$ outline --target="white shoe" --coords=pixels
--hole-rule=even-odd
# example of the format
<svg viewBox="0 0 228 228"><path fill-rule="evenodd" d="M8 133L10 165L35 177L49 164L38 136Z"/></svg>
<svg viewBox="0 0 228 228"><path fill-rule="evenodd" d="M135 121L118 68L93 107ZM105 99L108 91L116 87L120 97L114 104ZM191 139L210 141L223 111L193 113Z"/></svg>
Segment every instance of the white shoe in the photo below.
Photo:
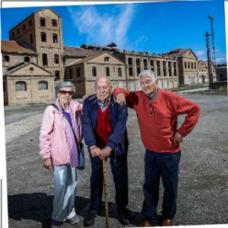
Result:
<svg viewBox="0 0 228 228"><path fill-rule="evenodd" d="M79 223L80 220L79 219L78 215L76 214L70 219L68 219L65 221L72 225Z"/></svg>

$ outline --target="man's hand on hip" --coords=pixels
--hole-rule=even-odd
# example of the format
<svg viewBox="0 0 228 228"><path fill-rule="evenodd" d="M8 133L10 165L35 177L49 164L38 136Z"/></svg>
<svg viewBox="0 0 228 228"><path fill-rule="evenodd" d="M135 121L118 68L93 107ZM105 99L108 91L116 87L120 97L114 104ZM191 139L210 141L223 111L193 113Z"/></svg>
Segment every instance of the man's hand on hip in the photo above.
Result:
<svg viewBox="0 0 228 228"><path fill-rule="evenodd" d="M180 133L176 132L174 138L174 145L177 145L183 142L183 137Z"/></svg>

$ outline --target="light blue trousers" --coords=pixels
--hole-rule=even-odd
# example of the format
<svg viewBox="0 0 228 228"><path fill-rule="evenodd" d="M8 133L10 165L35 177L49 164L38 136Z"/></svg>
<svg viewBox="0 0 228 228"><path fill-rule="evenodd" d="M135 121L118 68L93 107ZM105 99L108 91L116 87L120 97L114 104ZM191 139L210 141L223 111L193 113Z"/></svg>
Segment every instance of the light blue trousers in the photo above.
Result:
<svg viewBox="0 0 228 228"><path fill-rule="evenodd" d="M77 175L76 168L74 168L69 165L61 165L59 166L54 166L53 177L54 175L54 196L53 205L52 220L63 222L68 219L70 219L75 216L75 200L77 181Z"/></svg>

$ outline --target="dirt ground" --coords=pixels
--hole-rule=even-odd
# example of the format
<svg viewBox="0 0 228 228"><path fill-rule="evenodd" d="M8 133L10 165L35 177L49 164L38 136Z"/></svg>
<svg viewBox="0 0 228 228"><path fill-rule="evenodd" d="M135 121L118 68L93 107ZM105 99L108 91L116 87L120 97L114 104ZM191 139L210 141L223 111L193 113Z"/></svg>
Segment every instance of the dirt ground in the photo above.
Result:
<svg viewBox="0 0 228 228"><path fill-rule="evenodd" d="M184 139L180 166L178 200L177 203L177 213L175 219L175 225L223 224L228 223L228 133L228 97L220 95L207 95L194 94L185 96L200 104L202 113L199 121L193 132ZM9 224L9 228L29 228L48 227L48 221L51 215L53 194L53 186L52 173L43 169L41 165L38 142L40 122L45 105L41 104L21 107L5 107L7 168L8 192ZM144 181L143 168L144 149L141 141L136 116L133 110L129 110L128 127L130 142L130 146L128 154L129 188L129 209L135 212L140 212L143 199L143 195L142 186ZM88 206L90 193L89 191L90 163L86 152L86 169L83 171L78 171L78 181L76 205L76 209L81 219L80 224L75 227L83 227L83 217ZM116 218L113 181L109 172L109 185L110 227L122 227ZM94 227L104 227L104 216L98 216ZM73 227L67 224L63 227ZM182 121L184 117L180 117L180 122ZM162 187L161 189L161 200L162 198ZM159 204L159 212L161 207Z"/></svg>

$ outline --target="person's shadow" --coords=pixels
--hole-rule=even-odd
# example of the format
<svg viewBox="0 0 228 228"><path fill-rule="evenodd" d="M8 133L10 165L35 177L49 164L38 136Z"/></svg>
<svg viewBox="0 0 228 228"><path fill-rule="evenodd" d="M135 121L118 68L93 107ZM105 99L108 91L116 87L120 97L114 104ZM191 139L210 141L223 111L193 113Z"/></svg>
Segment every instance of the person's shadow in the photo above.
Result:
<svg viewBox="0 0 228 228"><path fill-rule="evenodd" d="M50 221L52 210L53 196L46 195L45 193L33 193L29 194L8 195L8 202L9 218L16 220L26 219L30 220L34 220L39 222L42 224L42 228L50 228ZM84 217L89 207L90 200L86 198L80 197L76 197L76 211L78 215ZM108 202L109 212L109 217L117 218L118 216L115 203ZM137 212L130 211L132 218L132 224L136 225L137 221L133 221L138 214ZM103 213L99 216L105 216L103 209ZM104 209L104 202L103 207Z"/></svg>

